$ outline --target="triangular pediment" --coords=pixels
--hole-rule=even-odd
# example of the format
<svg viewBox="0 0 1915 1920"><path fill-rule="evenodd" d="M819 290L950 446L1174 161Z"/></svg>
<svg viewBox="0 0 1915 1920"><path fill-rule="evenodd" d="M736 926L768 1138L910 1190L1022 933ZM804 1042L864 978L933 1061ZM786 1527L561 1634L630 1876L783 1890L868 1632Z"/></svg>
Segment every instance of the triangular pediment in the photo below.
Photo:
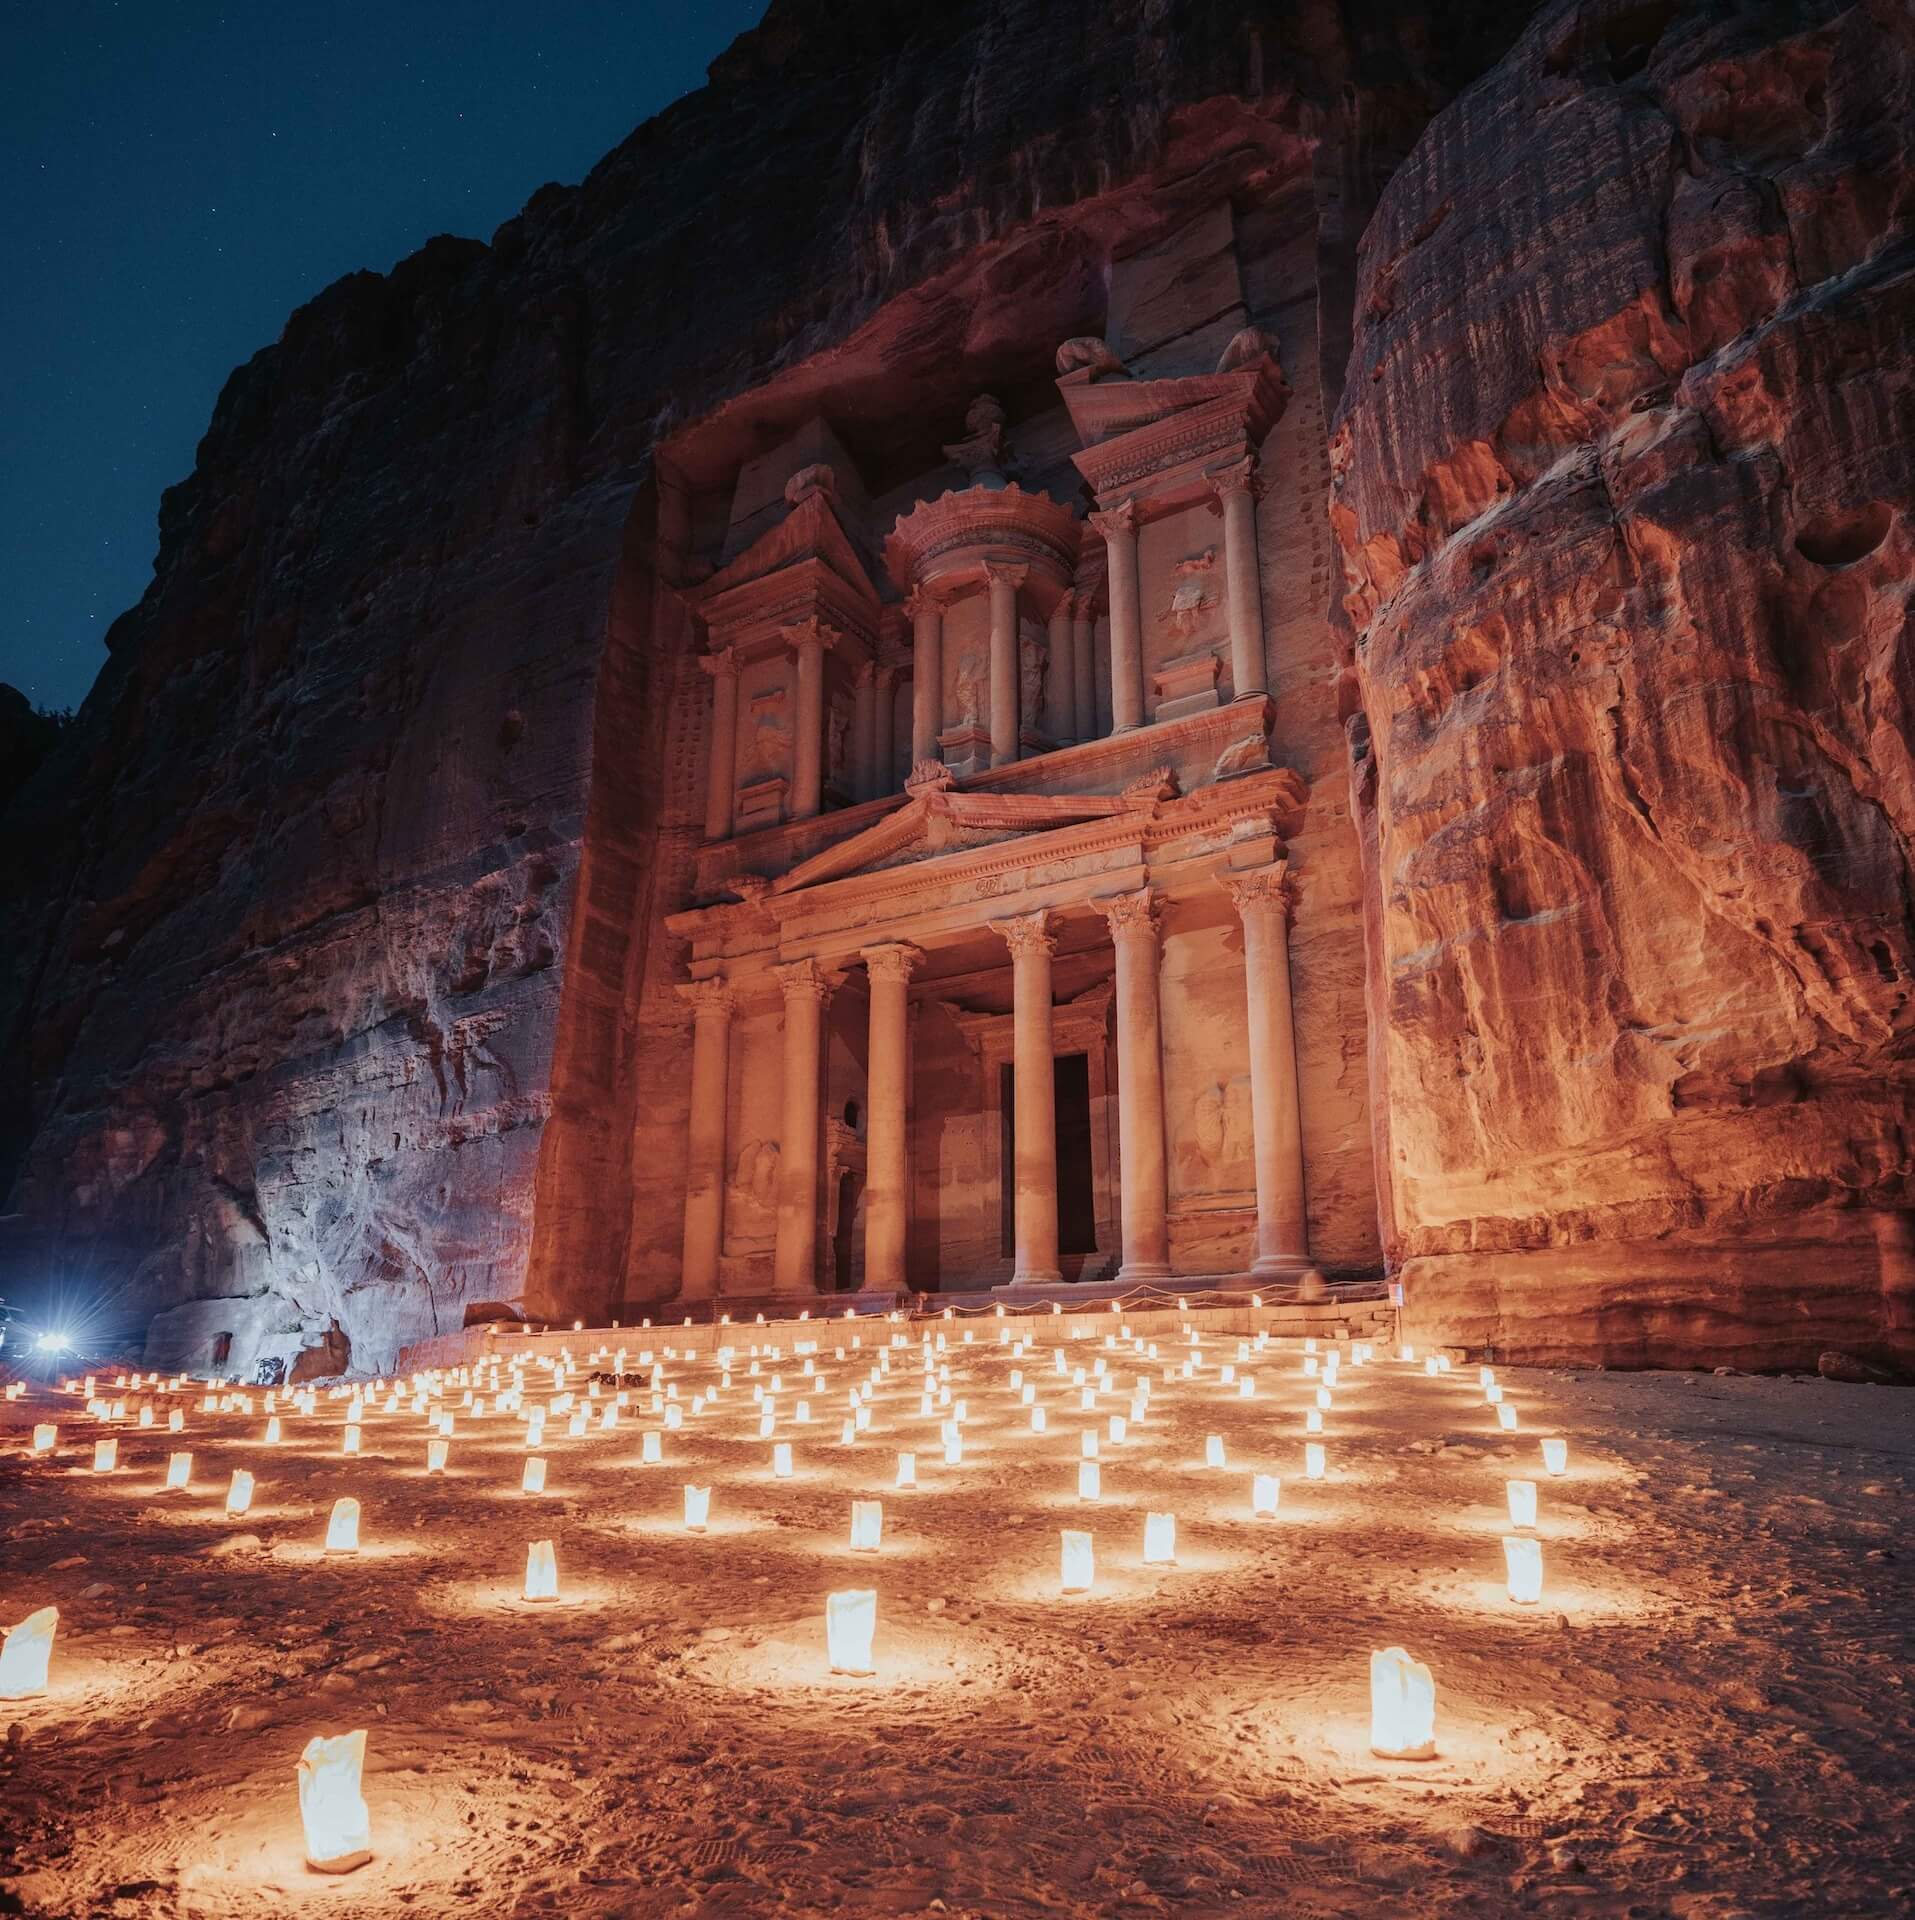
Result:
<svg viewBox="0 0 1915 1920"><path fill-rule="evenodd" d="M890 816L798 865L771 885L771 895L784 895L859 875L919 864L977 849L1107 819L1135 810L1133 801L1121 796L1091 796L967 793L941 787L920 792Z"/></svg>
<svg viewBox="0 0 1915 1920"><path fill-rule="evenodd" d="M794 591L806 592L828 615L855 612L854 626L868 631L876 625L878 593L853 542L843 528L825 491L805 494L780 521L706 581L685 590L684 599L700 613L714 631L747 626Z"/></svg>

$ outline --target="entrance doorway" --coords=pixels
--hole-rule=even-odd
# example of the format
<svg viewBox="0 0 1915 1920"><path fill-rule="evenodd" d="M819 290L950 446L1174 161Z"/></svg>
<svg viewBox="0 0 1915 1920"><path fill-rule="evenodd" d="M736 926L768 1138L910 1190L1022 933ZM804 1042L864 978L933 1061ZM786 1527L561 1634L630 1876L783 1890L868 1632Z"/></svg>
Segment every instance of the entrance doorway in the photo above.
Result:
<svg viewBox="0 0 1915 1920"><path fill-rule="evenodd" d="M864 1184L864 1177L854 1169L847 1169L839 1177L836 1229L832 1244L834 1289L839 1292L851 1291L854 1287L856 1250L858 1242L859 1206Z"/></svg>
<svg viewBox="0 0 1915 1920"><path fill-rule="evenodd" d="M1082 1255L1097 1250L1088 1055L1080 1052L1056 1057L1053 1062L1055 1117L1059 1255ZM1015 1110L1013 1065L1006 1063L1000 1067L1000 1252L1006 1259L1015 1257Z"/></svg>

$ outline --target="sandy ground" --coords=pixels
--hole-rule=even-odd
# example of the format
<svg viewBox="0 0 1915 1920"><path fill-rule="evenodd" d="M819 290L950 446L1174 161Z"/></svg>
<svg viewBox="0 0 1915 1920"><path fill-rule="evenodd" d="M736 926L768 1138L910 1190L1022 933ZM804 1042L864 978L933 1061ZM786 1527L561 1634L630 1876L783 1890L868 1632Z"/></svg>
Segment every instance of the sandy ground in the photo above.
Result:
<svg viewBox="0 0 1915 1920"><path fill-rule="evenodd" d="M445 1477L426 1477L423 1417L368 1414L361 1458L339 1454L345 1402L325 1398L269 1449L262 1415L189 1413L184 1439L123 1425L117 1473L87 1471L97 1429L73 1400L40 1392L6 1407L0 1437L0 1623L55 1602L63 1617L47 1696L0 1704L0 1913L158 1915L1354 1914L1841 1915L1915 1911L1915 1628L1907 1534L1915 1399L1895 1389L1732 1377L1502 1373L1522 1429L1500 1433L1469 1369L1439 1380L1391 1362L1345 1373L1328 1417L1329 1478L1302 1478L1304 1379L1296 1347L1257 1356L1254 1400L1219 1382L1236 1339L1211 1339L1191 1381L1110 1353L1116 1379L1153 1378L1150 1416L1103 1459L1104 1500L1075 1499L1082 1413L1041 1350L1019 1363L1041 1384L1051 1431L1032 1435L988 1321L946 1356L969 1414L964 1464L947 1468L905 1352L855 1447L838 1445L840 1408L880 1335L838 1364L827 1341L811 1427L790 1423L797 1363L780 1362L796 1477L773 1479L741 1358L730 1395L664 1438L665 1464L641 1466L642 1409L611 1433L548 1429L549 1493L521 1496L522 1431L510 1415L460 1421ZM374 1862L342 1880L304 1869L293 1780L308 1735L366 1726ZM1368 1653L1400 1643L1435 1670L1440 1756L1426 1764L1378 1762L1368 1751ZM1503 1589L1504 1479L1538 1480L1547 1583L1540 1607L1514 1607ZM824 1652L826 1592L866 1584L879 1593L875 1678L832 1676ZM529 1539L555 1539L565 1604L535 1609L517 1598ZM351 1560L320 1553L329 1502L347 1491L363 1500L366 1550ZM1096 1591L1058 1595L1062 1527L1094 1530ZM883 1498L884 1546L874 1559L847 1550L851 1496ZM1178 1565L1141 1565L1146 1510L1176 1512ZM711 1531L681 1530L684 1483L714 1488ZM1252 1470L1283 1476L1279 1517L1251 1518ZM223 1515L231 1468L258 1472L254 1512ZM161 1492L166 1453L194 1450L191 1489ZM1541 1472L1539 1435L1568 1437L1568 1475ZM34 1420L61 1423L54 1459L27 1456ZM916 1447L921 1490L892 1489L898 1448ZM1224 1437L1228 1467L1202 1467L1207 1434Z"/></svg>

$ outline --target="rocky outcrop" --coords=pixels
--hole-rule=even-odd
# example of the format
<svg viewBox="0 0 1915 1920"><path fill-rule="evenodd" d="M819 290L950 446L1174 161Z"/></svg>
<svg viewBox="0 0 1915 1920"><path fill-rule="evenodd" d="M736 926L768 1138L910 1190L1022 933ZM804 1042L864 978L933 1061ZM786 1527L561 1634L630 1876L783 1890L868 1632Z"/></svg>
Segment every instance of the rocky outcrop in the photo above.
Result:
<svg viewBox="0 0 1915 1920"><path fill-rule="evenodd" d="M168 1359L206 1359L202 1338L232 1332L234 1367L341 1336L363 1368L497 1300L555 1317L615 1310L625 1271L635 1110L651 1096L631 1014L659 886L661 749L677 636L650 624L656 560L724 475L660 460L685 422L705 419L698 457L737 467L767 425L737 395L817 410L854 335L872 380L848 426L880 465L901 403L952 416L1007 369L1008 341L1054 343L1099 322L1104 263L1224 193L1312 176L1341 276L1381 171L1528 8L1477 8L1469 34L1391 6L1004 3L904 9L878 0L783 0L712 67L712 84L642 128L576 189L545 188L490 242L438 239L387 275L357 274L322 294L226 386L191 478L166 496L154 585L111 634L111 660L70 737L8 815L9 943L0 971L0 1081L31 1094L8 1114L15 1284L47 1281L158 1324Z"/></svg>
<svg viewBox="0 0 1915 1920"><path fill-rule="evenodd" d="M1825 1345L1915 1358L1910 1039L1915 1038L1915 718L1909 593L1915 560L1915 27L1904 7L1805 3L1755 10L1636 2L1549 7L1494 70L1440 115L1387 188L1361 247L1354 356L1332 447L1352 649L1346 704L1371 881L1373 1078L1385 1124L1391 1239L1415 1332L1538 1357L1810 1365Z"/></svg>

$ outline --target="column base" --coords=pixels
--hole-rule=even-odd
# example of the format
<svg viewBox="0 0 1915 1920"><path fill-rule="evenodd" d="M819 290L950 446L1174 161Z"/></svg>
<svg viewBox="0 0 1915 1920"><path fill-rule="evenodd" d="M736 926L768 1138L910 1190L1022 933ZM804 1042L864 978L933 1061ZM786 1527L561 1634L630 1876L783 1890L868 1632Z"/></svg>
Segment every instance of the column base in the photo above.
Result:
<svg viewBox="0 0 1915 1920"><path fill-rule="evenodd" d="M1146 1262L1126 1262L1121 1265L1115 1277L1118 1283L1125 1286L1152 1284L1172 1278L1172 1270L1168 1262Z"/></svg>
<svg viewBox="0 0 1915 1920"><path fill-rule="evenodd" d="M1053 1269L1046 1271L1015 1271L1006 1291L1047 1286L1056 1286L1062 1284L1061 1270Z"/></svg>

